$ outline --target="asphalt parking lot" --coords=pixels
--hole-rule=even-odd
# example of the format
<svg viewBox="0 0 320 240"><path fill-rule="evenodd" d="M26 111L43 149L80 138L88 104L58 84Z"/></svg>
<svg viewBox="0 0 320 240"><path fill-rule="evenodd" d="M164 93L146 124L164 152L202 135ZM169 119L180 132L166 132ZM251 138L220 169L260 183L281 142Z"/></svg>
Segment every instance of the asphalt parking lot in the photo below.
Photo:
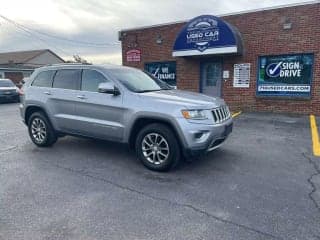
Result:
<svg viewBox="0 0 320 240"><path fill-rule="evenodd" d="M41 149L32 144L27 134L27 130L20 120L17 104L0 104L0 240L31 239L163 239L256 239L320 239L320 174L319 170L320 158L313 157L309 117L274 114L243 113L235 119L234 131L224 146L206 156L191 162L184 162L175 170L168 173L158 173L147 170L136 160L134 154L124 146L113 143L68 137L62 138L51 148Z"/></svg>

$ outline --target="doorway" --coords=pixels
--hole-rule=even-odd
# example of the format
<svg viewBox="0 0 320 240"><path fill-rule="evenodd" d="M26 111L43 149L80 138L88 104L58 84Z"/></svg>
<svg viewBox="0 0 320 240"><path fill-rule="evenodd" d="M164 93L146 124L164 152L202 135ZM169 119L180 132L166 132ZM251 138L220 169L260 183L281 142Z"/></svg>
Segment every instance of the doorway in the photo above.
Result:
<svg viewBox="0 0 320 240"><path fill-rule="evenodd" d="M212 61L208 62L205 62L201 64L201 69L200 89L203 94L210 96L217 97L221 97L222 77L222 62L220 61Z"/></svg>

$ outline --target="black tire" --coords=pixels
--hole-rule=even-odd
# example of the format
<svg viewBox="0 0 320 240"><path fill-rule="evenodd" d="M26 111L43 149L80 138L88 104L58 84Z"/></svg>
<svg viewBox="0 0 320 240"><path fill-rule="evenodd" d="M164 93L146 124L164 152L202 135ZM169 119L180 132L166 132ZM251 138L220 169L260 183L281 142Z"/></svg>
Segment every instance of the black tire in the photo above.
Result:
<svg viewBox="0 0 320 240"><path fill-rule="evenodd" d="M156 171L167 171L174 167L179 163L181 154L180 153L180 147L178 142L175 136L170 128L163 124L158 123L154 123L147 126L142 129L138 134L136 140L135 147L136 153L138 157L141 161L148 169ZM150 142L151 137L156 143L158 139L158 144L152 144L152 140ZM147 149L143 146L153 149L153 150ZM150 157L145 156L151 153ZM147 143L144 142L146 139ZM149 147L152 145L154 147ZM168 147L168 151L166 150ZM156 147L156 149L153 148Z"/></svg>
<svg viewBox="0 0 320 240"><path fill-rule="evenodd" d="M57 140L57 135L52 126L50 122L46 116L43 112L34 112L30 117L28 123L28 129L29 135L34 144L40 147L48 147L53 145ZM37 138L38 137L34 136L38 134L34 133L33 132L32 127L33 129L37 124L38 122L40 126L36 129L41 129L41 133L44 133L44 135L41 134L41 139Z"/></svg>

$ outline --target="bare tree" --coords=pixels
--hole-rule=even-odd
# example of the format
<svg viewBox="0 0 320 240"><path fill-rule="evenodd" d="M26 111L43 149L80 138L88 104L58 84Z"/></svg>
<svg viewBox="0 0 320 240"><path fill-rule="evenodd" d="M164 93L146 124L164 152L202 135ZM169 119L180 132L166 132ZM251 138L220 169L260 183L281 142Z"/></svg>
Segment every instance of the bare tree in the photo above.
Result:
<svg viewBox="0 0 320 240"><path fill-rule="evenodd" d="M65 62L70 63L77 63L88 64L92 64L90 63L85 59L82 57L78 55L73 55L73 60L68 60Z"/></svg>

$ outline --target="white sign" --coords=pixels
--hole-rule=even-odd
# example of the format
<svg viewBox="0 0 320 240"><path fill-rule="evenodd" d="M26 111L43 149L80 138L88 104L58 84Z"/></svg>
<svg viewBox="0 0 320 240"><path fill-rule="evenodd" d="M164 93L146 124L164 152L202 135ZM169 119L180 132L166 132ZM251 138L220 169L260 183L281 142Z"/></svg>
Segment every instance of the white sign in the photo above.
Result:
<svg viewBox="0 0 320 240"><path fill-rule="evenodd" d="M261 85L258 87L258 91L262 91L271 92L275 91L280 92L310 92L311 87L309 86L311 85L269 85L263 84L265 85Z"/></svg>
<svg viewBox="0 0 320 240"><path fill-rule="evenodd" d="M223 71L223 77L224 79L228 79L230 76L229 71Z"/></svg>
<svg viewBox="0 0 320 240"><path fill-rule="evenodd" d="M241 64L235 64L234 67L234 76L233 87L244 88L249 88L250 76L250 63L243 63Z"/></svg>
<svg viewBox="0 0 320 240"><path fill-rule="evenodd" d="M133 50L129 50L126 52L126 56L127 62L140 62L141 60L141 50L137 49L131 49Z"/></svg>

